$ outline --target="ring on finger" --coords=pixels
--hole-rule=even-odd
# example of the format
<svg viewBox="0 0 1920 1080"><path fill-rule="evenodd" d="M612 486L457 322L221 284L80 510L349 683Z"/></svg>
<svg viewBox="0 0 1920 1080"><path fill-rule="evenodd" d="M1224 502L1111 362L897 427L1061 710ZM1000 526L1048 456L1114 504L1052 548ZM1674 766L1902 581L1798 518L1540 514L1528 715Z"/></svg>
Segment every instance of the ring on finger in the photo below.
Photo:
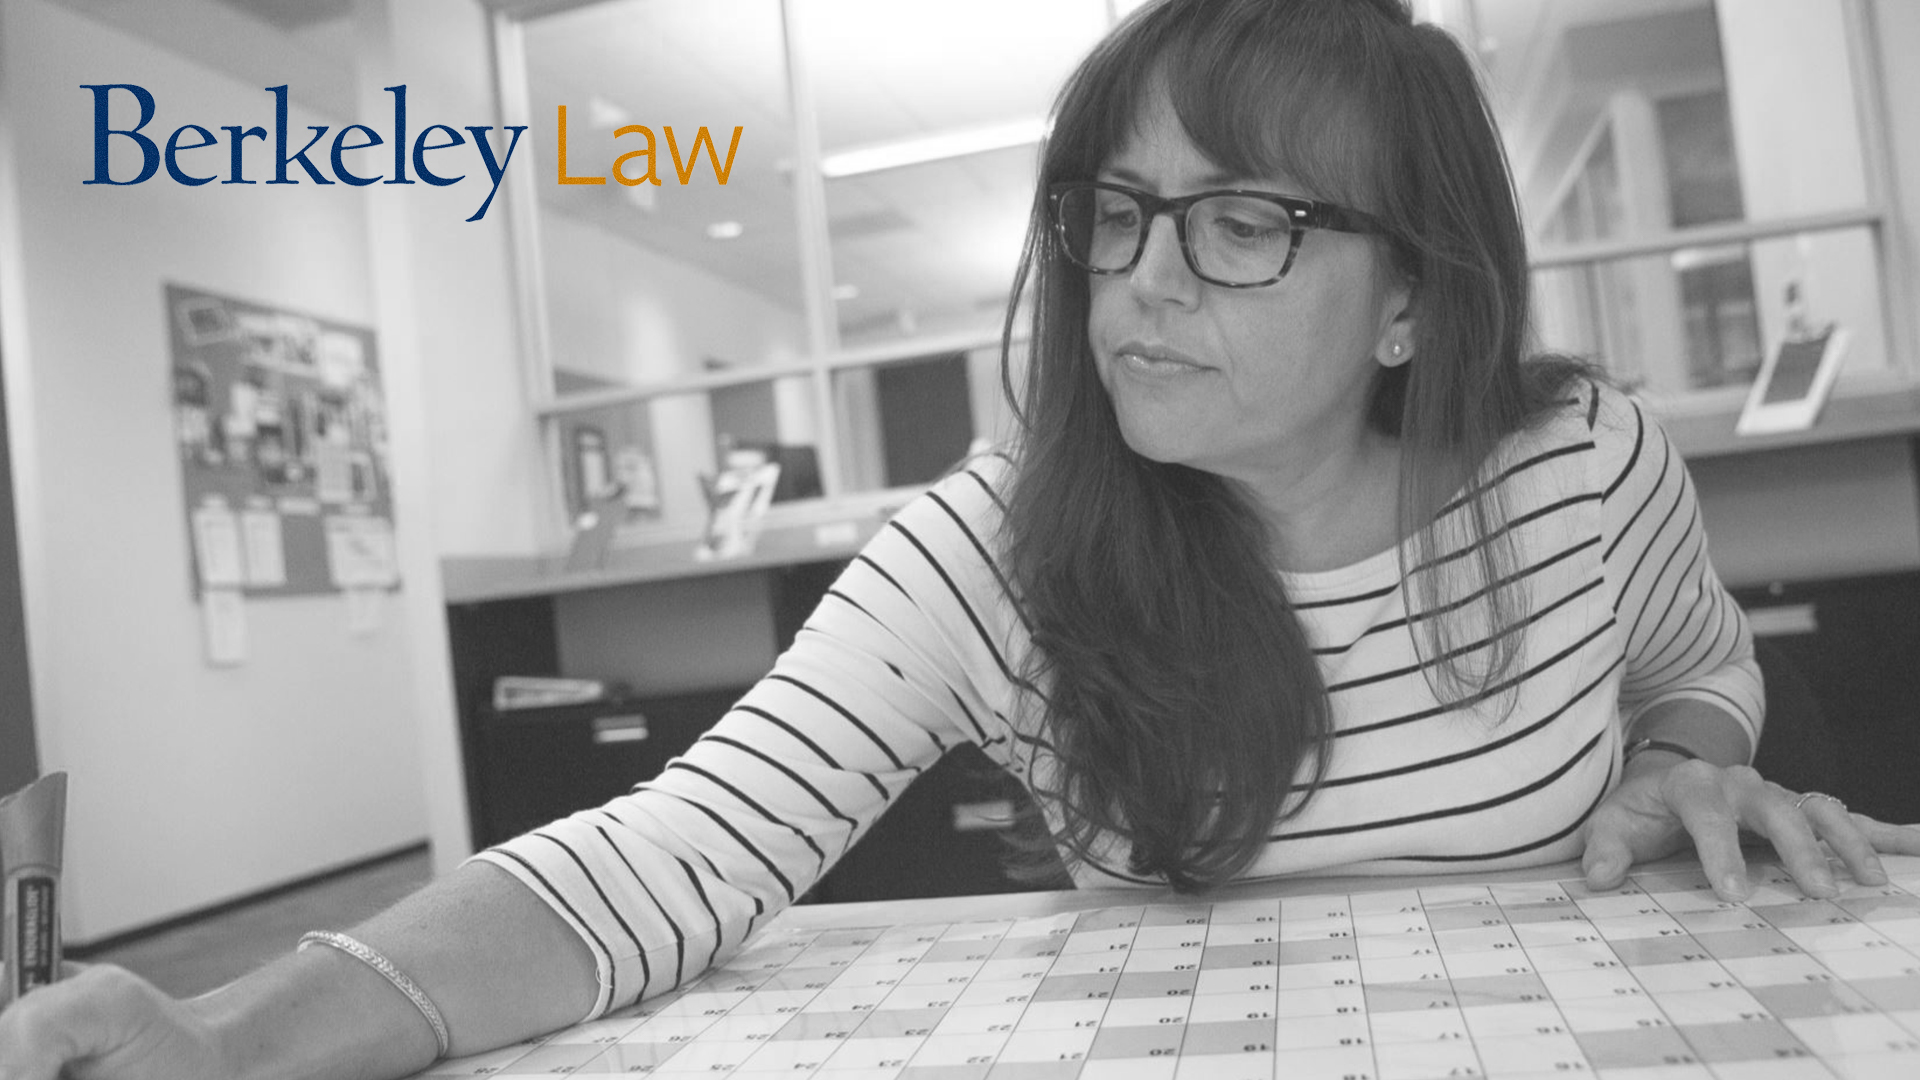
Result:
<svg viewBox="0 0 1920 1080"><path fill-rule="evenodd" d="M1836 796L1820 792L1810 791L1797 796L1792 805L1795 810L1800 810L1807 801L1814 799L1823 799L1835 802L1842 812L1846 812L1846 804Z"/></svg>

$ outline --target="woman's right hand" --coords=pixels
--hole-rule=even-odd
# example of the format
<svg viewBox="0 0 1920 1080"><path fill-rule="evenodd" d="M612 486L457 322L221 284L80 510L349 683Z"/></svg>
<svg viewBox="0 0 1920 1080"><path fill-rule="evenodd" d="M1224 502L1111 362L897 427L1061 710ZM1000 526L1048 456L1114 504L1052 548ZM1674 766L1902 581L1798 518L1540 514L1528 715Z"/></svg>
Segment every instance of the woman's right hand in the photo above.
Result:
<svg viewBox="0 0 1920 1080"><path fill-rule="evenodd" d="M211 1028L187 1002L169 997L138 976L112 965L69 966L67 978L29 993L0 1012L0 1080L133 1080L137 1078L216 1080L233 1075Z"/></svg>

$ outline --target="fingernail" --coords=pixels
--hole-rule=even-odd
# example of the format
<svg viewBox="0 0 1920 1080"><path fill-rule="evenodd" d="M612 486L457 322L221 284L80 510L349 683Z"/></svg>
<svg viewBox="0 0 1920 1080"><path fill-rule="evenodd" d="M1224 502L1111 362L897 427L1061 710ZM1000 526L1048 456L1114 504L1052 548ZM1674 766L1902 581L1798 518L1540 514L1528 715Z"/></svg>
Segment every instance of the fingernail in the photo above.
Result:
<svg viewBox="0 0 1920 1080"><path fill-rule="evenodd" d="M1721 890L1724 895L1736 900L1744 900L1748 895L1747 881L1743 875L1729 874L1722 879Z"/></svg>
<svg viewBox="0 0 1920 1080"><path fill-rule="evenodd" d="M1881 863L1877 859L1870 862L1863 870L1859 879L1862 884L1871 885L1885 885L1889 880Z"/></svg>
<svg viewBox="0 0 1920 1080"><path fill-rule="evenodd" d="M1834 895L1838 892L1832 877L1827 871L1817 870L1809 873L1808 879L1807 892L1812 895L1823 897Z"/></svg>

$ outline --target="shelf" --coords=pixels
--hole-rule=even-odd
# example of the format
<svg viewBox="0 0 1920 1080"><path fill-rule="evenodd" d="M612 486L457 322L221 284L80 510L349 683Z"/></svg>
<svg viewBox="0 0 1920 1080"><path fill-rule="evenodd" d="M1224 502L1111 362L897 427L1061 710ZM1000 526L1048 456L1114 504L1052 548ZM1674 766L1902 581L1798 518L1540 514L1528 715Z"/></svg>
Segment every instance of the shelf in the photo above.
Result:
<svg viewBox="0 0 1920 1080"><path fill-rule="evenodd" d="M919 492L917 488L887 490L831 501L819 500L774 508L752 554L736 558L707 561L696 560L697 533L684 529L661 529L612 546L602 567L591 570L568 570L567 555L484 557L449 557L442 560L443 591L447 603L465 603L549 595L618 586L755 571L799 564L849 559L858 552L895 512Z"/></svg>
<svg viewBox="0 0 1920 1080"><path fill-rule="evenodd" d="M1661 423L1684 458L1692 460L1888 436L1910 436L1920 432L1920 386L1908 383L1891 383L1882 388L1862 390L1831 398L1816 425L1804 431L1758 436L1736 435L1734 429L1739 413L1738 401L1729 409L1706 412L1669 411L1654 405Z"/></svg>

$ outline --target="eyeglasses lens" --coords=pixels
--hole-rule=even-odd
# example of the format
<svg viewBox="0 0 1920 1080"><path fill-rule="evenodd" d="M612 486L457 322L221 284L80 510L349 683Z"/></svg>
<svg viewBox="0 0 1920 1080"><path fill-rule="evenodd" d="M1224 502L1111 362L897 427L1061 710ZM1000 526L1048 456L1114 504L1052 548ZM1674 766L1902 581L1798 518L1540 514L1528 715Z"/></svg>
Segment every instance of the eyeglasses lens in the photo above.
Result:
<svg viewBox="0 0 1920 1080"><path fill-rule="evenodd" d="M1286 265L1291 246L1291 221L1284 207L1259 199L1221 194L1201 200L1188 208L1185 231L1191 265L1202 277L1224 284L1252 284L1274 280ZM1142 231L1151 225L1138 200L1126 193L1102 188L1070 188L1057 200L1060 231L1072 259L1087 269L1105 272L1126 271L1140 247Z"/></svg>

